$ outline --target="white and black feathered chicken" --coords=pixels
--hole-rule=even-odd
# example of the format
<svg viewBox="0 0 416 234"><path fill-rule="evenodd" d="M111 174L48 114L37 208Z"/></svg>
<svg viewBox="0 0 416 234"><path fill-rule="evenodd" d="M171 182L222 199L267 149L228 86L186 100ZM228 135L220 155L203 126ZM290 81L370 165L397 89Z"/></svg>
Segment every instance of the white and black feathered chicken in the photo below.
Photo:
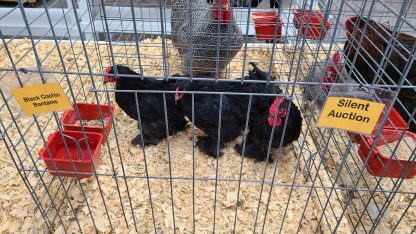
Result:
<svg viewBox="0 0 416 234"><path fill-rule="evenodd" d="M181 57L181 66L182 73L189 75L191 70L191 59L192 61L192 74L195 76L203 76L212 77L216 70L222 71L236 55L241 48L244 40L240 29L232 15L230 0L216 0L213 7L205 0L173 0L172 5L171 20L172 40L174 45L178 50Z"/></svg>

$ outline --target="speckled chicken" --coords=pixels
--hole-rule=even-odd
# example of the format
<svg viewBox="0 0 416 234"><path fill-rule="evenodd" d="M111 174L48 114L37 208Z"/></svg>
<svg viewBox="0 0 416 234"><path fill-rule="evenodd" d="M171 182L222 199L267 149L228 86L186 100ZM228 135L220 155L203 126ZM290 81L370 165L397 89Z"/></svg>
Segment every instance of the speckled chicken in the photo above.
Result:
<svg viewBox="0 0 416 234"><path fill-rule="evenodd" d="M192 76L200 76L213 77L217 68L221 72L236 55L241 48L244 40L241 31L232 15L230 0L216 0L213 7L204 0L173 0L171 16L171 21L172 39L174 46L178 49L181 59L181 69L183 74L189 75L191 70L191 59L192 61ZM191 4L192 10L189 9Z"/></svg>

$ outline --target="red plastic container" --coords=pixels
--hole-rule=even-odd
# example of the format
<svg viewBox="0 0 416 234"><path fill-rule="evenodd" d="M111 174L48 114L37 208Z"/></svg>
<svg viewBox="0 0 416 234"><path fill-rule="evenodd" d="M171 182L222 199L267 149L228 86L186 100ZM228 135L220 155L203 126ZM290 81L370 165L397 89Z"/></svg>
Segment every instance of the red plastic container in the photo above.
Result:
<svg viewBox="0 0 416 234"><path fill-rule="evenodd" d="M99 109L97 104L77 103L72 105L74 106L77 105L81 116L81 120L100 120L100 114ZM74 131L78 131L82 132L82 128L79 124L75 124L78 120L77 115L75 109L73 110L66 111L61 115L60 121L64 129L65 130ZM107 135L108 136L111 130L112 123L112 119L110 113L110 109L108 105L100 105L102 113L104 118L107 118L107 121L105 127ZM99 126L84 126L85 132L94 132L99 133L104 135L104 129L100 122ZM111 106L112 113L114 113L115 107ZM103 142L105 144L105 136Z"/></svg>
<svg viewBox="0 0 416 234"><path fill-rule="evenodd" d="M390 155L384 155L379 151L378 146L390 143L399 140L402 133L398 131L385 129L386 130L382 130L382 135L384 139L380 137L376 144L372 153L369 158L368 163L366 167L368 173L375 176L379 176L397 178L403 178L408 179L413 178L416 174L416 162L409 161L409 160L393 158L391 159L390 164L388 164ZM370 151L370 148L374 141L374 137L367 137L366 135L365 140L360 146L360 148L358 151L360 157L363 162L365 162L367 156ZM416 135L411 132L405 131L405 136L410 137L416 142ZM403 175L401 175L403 170L411 165L411 166L407 173L403 172ZM385 167L387 167L386 173L385 171ZM404 142L399 143L404 145ZM409 150L409 155L411 152Z"/></svg>
<svg viewBox="0 0 416 234"><path fill-rule="evenodd" d="M83 139L84 137L82 132L67 131L65 130L61 132L66 136L64 136L70 155L68 155L66 148L59 131L55 132L49 136L46 143L50 150L51 156L46 149L46 145L40 150L39 155L52 175L57 176L58 174L56 170L58 170L61 176L71 177L86 178L93 175L93 167L91 163L91 158L86 143L88 141L89 148L90 148L94 165L97 166L99 162L100 153L103 136L101 133L86 132L87 140ZM74 139L79 142L79 147L77 147L77 143ZM77 173L82 173L77 175L75 172L74 165ZM53 161L55 162L56 168L54 166ZM90 173L88 174L82 174L84 173ZM73 165L71 159L72 157Z"/></svg>
<svg viewBox="0 0 416 234"><path fill-rule="evenodd" d="M311 39L317 40L320 39L324 39L326 35L326 33L330 28L330 21L328 20L327 19L324 23L324 15L318 11L311 11L310 19L309 23L308 20L309 10L305 10L297 9L299 10L294 10L294 16L293 23L295 27L296 28L301 30L301 36L304 36L306 33L306 38ZM308 27L307 31L306 27Z"/></svg>
<svg viewBox="0 0 416 234"><path fill-rule="evenodd" d="M405 131L406 129L406 123L400 115L393 107L388 118L383 128L383 129L392 130ZM363 139L361 134L356 134L354 140L358 143L362 142ZM347 132L348 135L351 139L352 133L352 132Z"/></svg>
<svg viewBox="0 0 416 234"><path fill-rule="evenodd" d="M357 133L355 133L355 137L353 138L353 142L354 141L358 144L362 144L362 143L364 140L365 135ZM351 138L352 138L352 134L354 133L347 131L347 135Z"/></svg>
<svg viewBox="0 0 416 234"><path fill-rule="evenodd" d="M257 12L251 13L252 19L253 19L256 33L257 40L273 40L275 31L275 27L277 19L277 12L275 11L269 11L267 12ZM282 33L282 29L283 21L281 17L279 17L279 22L278 24L276 37L279 41L280 40Z"/></svg>
<svg viewBox="0 0 416 234"><path fill-rule="evenodd" d="M406 130L406 123L402 117L400 115L395 109L396 108L392 108L392 109L388 118L389 118L386 122L383 128L385 129L389 129L393 130L397 129L398 130Z"/></svg>

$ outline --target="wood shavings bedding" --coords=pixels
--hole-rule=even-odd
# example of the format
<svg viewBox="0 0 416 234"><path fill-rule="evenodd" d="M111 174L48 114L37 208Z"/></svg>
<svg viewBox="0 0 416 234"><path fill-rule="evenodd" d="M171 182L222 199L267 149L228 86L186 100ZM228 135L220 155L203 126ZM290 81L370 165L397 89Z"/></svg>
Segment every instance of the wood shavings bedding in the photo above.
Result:
<svg viewBox="0 0 416 234"><path fill-rule="evenodd" d="M387 144L378 146L379 152L388 157L391 155L393 150L397 147L396 151L395 152L394 157L398 159L409 160L412 155L411 152L416 146L416 144L412 137L403 137L399 144L399 141L394 141Z"/></svg>
<svg viewBox="0 0 416 234"><path fill-rule="evenodd" d="M100 120L96 119L98 120L78 120L73 124L76 125L80 125L80 122L82 122L83 126L102 126L102 121ZM108 118L103 119L104 125L105 126L108 120Z"/></svg>
<svg viewBox="0 0 416 234"><path fill-rule="evenodd" d="M237 202L238 183L242 159L233 149L234 144L241 141L241 137L228 144L224 150L224 156L217 160L206 156L197 149L192 153L191 126L157 145L143 149L130 146L130 140L138 134L137 122L129 118L121 111L116 111L114 124L120 145L117 146L113 128L106 144L102 148L100 166L96 169L99 176L97 180L93 177L79 181L64 177L63 183L68 192L68 198L64 196L63 187L58 179L45 172L29 174L28 179L38 197L45 196L45 187L38 181L41 177L51 194L57 195L52 199L42 199L43 208L48 210L47 216L51 221L51 232L62 233L64 229L76 232L80 227L86 233L95 232L92 220L100 233L111 232L109 218L116 233L134 232L133 214L135 217L139 233L153 232L155 226L158 233L173 233L173 212L177 233L192 233L194 219L196 232L212 232L214 223L214 206L216 213L215 226L218 233L230 233L233 229L236 208L238 207L236 233L246 233L254 228L258 204L259 208L256 230L260 232L264 226L264 233L274 233L281 228L284 233L293 233L299 229L300 233L311 233L316 231L326 233L339 222L339 233L351 233L347 218L337 220L348 195L336 192L336 196L327 197L329 190L323 187L331 187L335 176L324 167L316 167L321 164L321 157L309 158L317 150L312 138L306 131L307 125L303 122L303 135L299 141L306 140L303 153L297 142L283 149L272 152L277 163L277 172L274 182L275 186L269 186L275 169L273 164L256 163L248 159L243 160L239 201ZM47 232L48 228L29 194L5 148L1 146L3 158L7 161L4 169L0 171L1 180L0 205L5 211L0 216L0 232ZM69 71L89 73L88 60L94 73L100 73L112 60L106 45L87 45L85 52L80 44L59 43L59 47L64 55L64 64ZM168 75L163 73L161 39L145 39L140 46L140 62L145 69L143 75L154 76L172 75L180 71L178 54L170 41L166 41ZM231 79L240 78L243 65L247 70L249 61L258 62L261 69L268 70L272 51L270 47L253 47L248 48L247 53L240 52L220 78ZM96 102L95 92L89 92L90 88L104 89L101 76L55 74L58 79L64 79L63 88L69 91L66 79L72 82L71 86L79 102ZM271 69L274 79L282 81L294 81L297 63L290 67L290 49L277 45ZM64 71L54 43L42 42L37 45L37 51L44 65L51 67L55 71ZM114 45L115 62L131 66L138 71L138 57L134 44ZM41 144L38 143L31 151L31 158L24 147L18 146L16 154L26 159L20 167L27 168L33 166L32 157L40 171L46 168L42 161L36 161ZM40 134L38 128L32 125L33 119L18 118L17 123L27 134L25 138L29 145L34 145ZM14 60L20 59L31 48L30 41L24 40L18 43L14 42L8 44ZM33 67L35 62L32 50L17 66ZM58 128L53 120L42 132L45 137ZM7 131L15 143L19 139L17 128L13 126ZM2 49L0 66L8 69L11 65ZM0 115L6 124L11 122L10 114L3 108ZM50 116L38 116L39 126L47 126ZM53 208L55 204L60 205L59 218L54 219L56 213ZM261 185L264 169L266 182L260 198ZM300 107L302 101L300 96L296 96L294 102ZM330 201L330 207L323 211L323 203ZM99 98L108 98L106 93L97 93ZM306 59L300 64L306 73ZM114 104L114 93L110 93L108 97ZM294 94L301 95L300 89L296 86ZM267 202L268 206L267 217L263 223ZM204 134L196 128L196 137ZM313 183L323 188L312 188ZM128 228L124 220L124 214L128 221ZM317 175L320 180L313 180ZM318 225L321 216L323 221ZM149 191L152 197L150 202Z"/></svg>
<svg viewBox="0 0 416 234"><path fill-rule="evenodd" d="M410 179L404 180L398 189L398 193L393 193L397 179L375 177L367 173L362 162L357 153L359 147L354 143L348 151L346 144L350 139L345 133L341 134L342 131L333 131L331 139L328 141L329 134L328 130L325 131L316 127L316 123L317 119L306 117L306 121L312 125L312 130L311 134L314 142L318 149L322 150L326 148L325 142L329 142L328 147L328 153L325 158L325 164L327 173L333 178L339 177L335 186L343 189L335 190L335 194L344 198L338 201L342 211L346 210L344 217L347 219L352 232L355 225L357 232L362 233L368 232L371 228L376 219L381 213L380 209L388 201L387 199L391 194L395 194L393 200L386 213L382 216L378 226L374 231L376 233L382 233L391 232L408 205L409 209L399 224L396 230L397 233L410 233L415 222L414 215L416 211L416 204L412 203L413 195L406 193L414 190L416 183L415 179ZM305 115L308 116L319 116L319 112L315 109L312 113L305 111ZM357 188L359 191L352 193L347 190L349 188ZM339 156L346 153L346 158ZM361 170L365 171L360 178ZM410 154L409 148L406 147L409 154ZM372 195L374 189L377 191ZM388 155L392 155L390 150ZM320 130L323 136L319 133ZM381 183L377 184L378 180Z"/></svg>

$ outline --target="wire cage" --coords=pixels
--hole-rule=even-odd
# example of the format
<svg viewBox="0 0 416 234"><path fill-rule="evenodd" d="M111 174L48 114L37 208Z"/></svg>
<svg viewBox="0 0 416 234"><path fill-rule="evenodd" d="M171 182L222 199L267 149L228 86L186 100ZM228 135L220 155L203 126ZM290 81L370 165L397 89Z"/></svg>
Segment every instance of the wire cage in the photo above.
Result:
<svg viewBox="0 0 416 234"><path fill-rule="evenodd" d="M283 0L272 2L261 1L149 0L41 0L30 6L19 0L17 4L0 8L0 113L2 161L0 198L0 232L117 233L190 233L194 232L253 233L312 233L412 233L416 231L415 178L415 86L416 4L411 0L394 1L372 0L313 0L309 1ZM348 84L352 87L380 88L397 91L392 102L380 119L382 124L373 135L364 135L343 130L317 127L318 118L330 89L336 83ZM122 89L102 81L108 78L106 67L117 64L127 66L139 74L130 74L130 78L142 80L205 82L207 87L216 84L221 90L184 90L182 94L191 96L192 117L188 115L186 128L170 136L168 112L171 98L180 91L157 88L146 90L130 87ZM299 109L302 120L293 124L288 117L278 128L284 136L275 148L271 139L264 140L267 157L258 161L240 155L233 146L242 142L243 151L249 147L248 134L261 130L250 126L257 100L269 96L284 99L295 106L287 110L286 117ZM10 92L11 81L22 87L30 85L36 77L38 83L44 83L51 76L55 78L73 104L74 110L26 115L18 108ZM224 118L229 107L225 100L232 95L237 102L244 99L247 106L239 115L243 116L240 135L224 143L219 140L215 143L216 157L210 157L196 145L201 136L207 135L193 122L200 100L219 100L219 107L211 120L217 128L214 135L219 139L235 126ZM152 95L161 95L152 107L164 113L163 138L157 144L144 146L142 117L154 115L138 103ZM282 92L271 94L232 91L225 88L231 85L257 84L263 87L279 87ZM130 96L138 119L129 118L115 98L117 94ZM251 61L267 74L263 80L251 80L246 76L252 68ZM299 137L283 147L284 138L294 133L296 126L301 126ZM358 21L352 32L347 20L355 16ZM124 75L117 68L113 77ZM138 139L138 145L132 145L132 139Z"/></svg>

